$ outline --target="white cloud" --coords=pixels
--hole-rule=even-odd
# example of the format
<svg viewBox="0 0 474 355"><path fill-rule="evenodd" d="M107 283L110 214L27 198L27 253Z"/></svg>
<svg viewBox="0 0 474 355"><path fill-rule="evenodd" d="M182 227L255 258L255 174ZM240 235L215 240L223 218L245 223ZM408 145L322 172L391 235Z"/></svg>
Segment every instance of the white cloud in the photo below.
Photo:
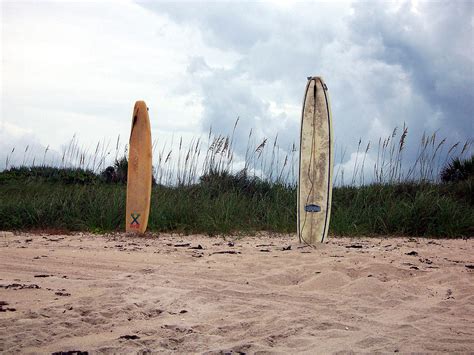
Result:
<svg viewBox="0 0 474 355"><path fill-rule="evenodd" d="M372 180L374 173L374 166L376 165L376 161L371 154L364 152L366 146L362 146L360 151L351 153L349 159L342 163L335 161L333 181L335 185L361 185Z"/></svg>
<svg viewBox="0 0 474 355"><path fill-rule="evenodd" d="M0 122L0 170L13 166L34 164L40 164L50 162L52 158L57 158L58 154L51 152L47 155L47 160L45 154L46 147L40 144L35 136L30 129L15 124L4 122Z"/></svg>
<svg viewBox="0 0 474 355"><path fill-rule="evenodd" d="M12 2L3 4L3 55L2 72L3 76L2 119L6 122L29 127L43 144L58 147L76 132L87 143L96 143L103 135L127 136L134 100L145 99L149 105L155 133L196 129L198 105L194 105L187 95L175 95L179 82L186 79L185 70L190 53L200 52L204 47L198 36L184 26L178 26L131 3L60 3ZM215 55L215 60L218 64L221 56ZM219 52L207 48L204 52Z"/></svg>

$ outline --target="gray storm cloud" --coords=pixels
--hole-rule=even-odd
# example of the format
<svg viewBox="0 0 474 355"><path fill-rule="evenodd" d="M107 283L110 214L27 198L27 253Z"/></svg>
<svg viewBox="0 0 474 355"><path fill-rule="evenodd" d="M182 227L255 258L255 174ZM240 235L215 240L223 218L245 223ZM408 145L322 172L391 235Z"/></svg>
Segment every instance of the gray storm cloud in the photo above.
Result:
<svg viewBox="0 0 474 355"><path fill-rule="evenodd" d="M266 137L273 138L280 132L279 144L286 149L295 141L295 135L298 131L297 123L289 118L285 113L272 113L269 108L269 104L260 97L257 89L253 88L252 83L247 80L246 75L239 74L238 70L214 69L208 66L202 57L192 58L187 71L196 81L197 85L193 88L199 91L202 97L202 103L204 110L201 123L204 130L211 128L215 133L228 134L233 128L234 124L238 118L237 128L233 137L237 143L234 147L237 153L242 156L246 150L248 138L251 129L253 135L256 139L256 144ZM290 134L280 134L287 132Z"/></svg>
<svg viewBox="0 0 474 355"><path fill-rule="evenodd" d="M399 66L404 73L414 93L420 95L433 111L441 116L436 124L444 129L454 125L452 130L447 128L447 134L452 134L455 138L462 139L466 132L472 131L472 121L474 110L474 63L473 28L472 22L473 14L473 2L434 2L432 3L419 3L416 11L412 11L410 3L404 3L397 12L388 12L379 4L370 8L359 3L355 8L355 14L350 23L354 42L362 44L368 41L377 44L370 58L393 65ZM423 118L429 122L430 115Z"/></svg>
<svg viewBox="0 0 474 355"><path fill-rule="evenodd" d="M235 3L195 5L143 3L144 7L179 23L193 26L210 46L237 53L240 59L229 68L212 68L206 64L206 58L200 58L201 70L190 70L196 67L196 58L192 59L188 69L196 82L196 89L200 91L204 108L202 119L203 129L211 125L219 129L229 129L237 116L241 117L241 127L246 131L252 128L264 135L275 134L281 128L280 136L286 143L298 140L299 112L286 112L277 117L270 109L269 100L296 106L301 105L306 76L319 74L326 78L331 94L336 142L347 147L346 163L356 149L359 138L374 143L405 123L409 130L406 158L413 161L422 134L437 131L452 142L470 140L473 129L474 98L473 49L473 3L456 1L432 2L404 2L397 3L373 3L359 2L340 4L304 3L291 8L279 9L264 3L253 4Z"/></svg>

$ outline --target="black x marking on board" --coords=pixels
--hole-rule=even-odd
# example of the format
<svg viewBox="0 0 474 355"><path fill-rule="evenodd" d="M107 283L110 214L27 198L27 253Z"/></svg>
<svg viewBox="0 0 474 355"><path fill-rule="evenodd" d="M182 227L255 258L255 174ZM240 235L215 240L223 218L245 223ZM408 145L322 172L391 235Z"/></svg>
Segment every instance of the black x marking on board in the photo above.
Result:
<svg viewBox="0 0 474 355"><path fill-rule="evenodd" d="M140 216L140 214L136 213L131 213L132 221L130 225L137 224L135 225L139 225L138 219Z"/></svg>

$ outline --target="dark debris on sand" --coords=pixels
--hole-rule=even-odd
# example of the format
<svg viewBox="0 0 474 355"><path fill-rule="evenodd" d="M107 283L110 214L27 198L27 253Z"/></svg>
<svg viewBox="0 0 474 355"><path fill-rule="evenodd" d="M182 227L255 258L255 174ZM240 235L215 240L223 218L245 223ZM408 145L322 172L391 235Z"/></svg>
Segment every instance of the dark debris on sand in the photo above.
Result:
<svg viewBox="0 0 474 355"><path fill-rule="evenodd" d="M0 285L0 288L11 289L15 290L26 289L40 289L40 287L39 286L35 284L29 284L31 285L24 284L15 283L11 284L5 285Z"/></svg>
<svg viewBox="0 0 474 355"><path fill-rule="evenodd" d="M136 335L122 335L124 336L120 336L119 339L132 340L136 340L140 339L140 337Z"/></svg>
<svg viewBox="0 0 474 355"><path fill-rule="evenodd" d="M5 312L12 311L10 312L16 311L16 309L11 307L5 307L9 305L8 302L2 301L0 301L0 312Z"/></svg>
<svg viewBox="0 0 474 355"><path fill-rule="evenodd" d="M351 245L347 245L346 248L352 248L361 249L363 246L359 244L353 244Z"/></svg>
<svg viewBox="0 0 474 355"><path fill-rule="evenodd" d="M228 250L230 251L219 251L211 253L210 255L219 254L241 254L241 252L232 250Z"/></svg>

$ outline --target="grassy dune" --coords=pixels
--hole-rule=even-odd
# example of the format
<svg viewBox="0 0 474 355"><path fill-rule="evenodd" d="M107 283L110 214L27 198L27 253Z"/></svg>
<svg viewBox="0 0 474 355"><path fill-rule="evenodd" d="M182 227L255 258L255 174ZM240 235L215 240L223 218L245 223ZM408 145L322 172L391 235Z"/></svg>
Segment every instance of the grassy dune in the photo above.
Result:
<svg viewBox="0 0 474 355"><path fill-rule="evenodd" d="M181 138L177 146L172 143L167 148L166 143L159 149L154 141L154 182L149 227L151 231L174 231L188 233L223 234L264 230L285 233L296 233L296 182L298 153L294 144L286 149L280 149L277 139L256 141L250 131L245 153L236 154L234 143L234 133L237 126L237 119L230 136L213 135L211 130L206 138L193 139L186 148ZM466 237L474 234L474 210L473 206L474 160L471 141L449 144L435 134L422 136L416 158L409 165L403 160L408 129L404 126L401 131L394 129L391 135L377 142L374 166L368 169L366 159L372 144L360 141L351 176L346 176L342 164L335 169L332 213L329 233L339 235L384 235L388 234L441 237ZM0 229L55 229L103 232L124 229L125 200L126 160L127 145L123 149L118 137L114 152L107 143L99 144L91 155L74 138L64 152L60 161L47 163L48 147L40 160L29 157L28 146L23 153L23 167L17 168L11 166L15 148L7 158L5 169L0 175ZM107 167L106 157L114 157L113 165ZM345 160L342 152L340 163ZM240 156L238 165L235 156ZM42 160L39 166L34 162Z"/></svg>
<svg viewBox="0 0 474 355"><path fill-rule="evenodd" d="M462 237L474 234L473 179L453 184L422 184L418 183L389 185L383 184L358 187L336 187L334 191L330 233L340 235L367 235L390 234L418 236ZM190 186L173 187L155 186L152 193L152 205L149 223L149 231L175 231L187 233L195 232L212 234L265 230L286 233L296 232L296 187L274 184L251 180L246 187L228 183L225 178ZM83 230L101 232L124 229L125 199L125 186L121 184L96 183L92 184L68 184L43 181L23 181L13 180L0 185L0 229L50 229Z"/></svg>

